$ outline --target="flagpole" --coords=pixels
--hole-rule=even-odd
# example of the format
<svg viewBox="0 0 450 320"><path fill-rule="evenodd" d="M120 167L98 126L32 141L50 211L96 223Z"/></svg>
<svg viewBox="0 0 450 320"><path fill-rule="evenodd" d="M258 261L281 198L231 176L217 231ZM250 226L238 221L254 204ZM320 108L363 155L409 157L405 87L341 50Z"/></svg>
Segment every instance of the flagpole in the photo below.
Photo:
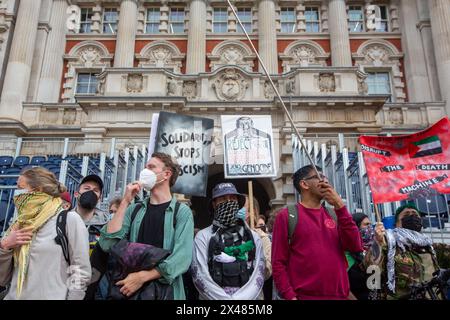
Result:
<svg viewBox="0 0 450 320"><path fill-rule="evenodd" d="M252 49L256 55L259 62L268 78L271 85L276 95L280 101L285 113L287 116L300 142L303 149L306 150L303 140L294 122L292 117L283 100L269 73L258 52L254 46L249 36L237 14L234 8L229 0L227 2L244 33L249 42ZM307 151L306 153L309 161L320 180L320 175L317 168L312 159L310 154Z"/></svg>

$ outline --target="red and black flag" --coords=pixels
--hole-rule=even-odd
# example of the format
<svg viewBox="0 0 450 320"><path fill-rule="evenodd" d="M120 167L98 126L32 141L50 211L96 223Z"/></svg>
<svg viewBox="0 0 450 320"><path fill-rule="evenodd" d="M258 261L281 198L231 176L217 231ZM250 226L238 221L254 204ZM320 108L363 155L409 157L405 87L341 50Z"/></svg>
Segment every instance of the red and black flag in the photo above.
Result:
<svg viewBox="0 0 450 320"><path fill-rule="evenodd" d="M435 195L439 193L450 193L450 120L445 117L426 130L409 135L391 137L369 136L361 136L359 140L361 147L374 202L379 203L404 200Z"/></svg>

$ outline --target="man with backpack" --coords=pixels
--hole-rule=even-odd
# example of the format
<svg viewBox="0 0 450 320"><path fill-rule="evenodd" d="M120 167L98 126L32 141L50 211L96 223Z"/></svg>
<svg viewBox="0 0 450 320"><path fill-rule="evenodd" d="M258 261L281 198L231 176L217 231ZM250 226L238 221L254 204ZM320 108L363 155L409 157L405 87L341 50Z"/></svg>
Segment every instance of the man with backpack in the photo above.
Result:
<svg viewBox="0 0 450 320"><path fill-rule="evenodd" d="M185 296L182 275L189 268L192 258L193 234L194 226L192 213L189 207L184 204L180 204L172 194L170 189L176 182L179 171L179 166L169 155L162 153L154 153L141 174L139 181L128 185L122 201L117 211L109 223L102 229L99 244L104 251L109 252L113 246L123 239L127 239L132 243L141 243L170 251L170 255L151 270L144 270L128 274L126 278L114 284L120 287L120 292L127 297L131 297L146 283L154 281L171 286L173 290L173 300L184 300ZM150 192L150 196L139 203L131 203L135 197L143 188Z"/></svg>
<svg viewBox="0 0 450 320"><path fill-rule="evenodd" d="M273 231L272 264L274 281L278 292L283 299L290 300L343 300L349 298L349 284L345 251L359 252L363 250L359 231L341 198L329 183L327 178L320 172L321 168L317 167L319 175L315 172L313 165L308 165L295 172L293 176L293 182L294 186L301 196L301 201L293 206L282 209L275 219ZM322 204L323 199L335 209L325 208Z"/></svg>
<svg viewBox="0 0 450 320"><path fill-rule="evenodd" d="M194 284L198 291L200 300L251 300L262 299L262 287L264 282L265 264L262 243L258 234L250 229L244 220L238 218L237 213L244 205L246 197L238 192L232 183L222 183L215 186L212 192L212 200L210 204L210 209L214 214L214 219L212 225L198 232L194 241L194 252L191 270Z"/></svg>

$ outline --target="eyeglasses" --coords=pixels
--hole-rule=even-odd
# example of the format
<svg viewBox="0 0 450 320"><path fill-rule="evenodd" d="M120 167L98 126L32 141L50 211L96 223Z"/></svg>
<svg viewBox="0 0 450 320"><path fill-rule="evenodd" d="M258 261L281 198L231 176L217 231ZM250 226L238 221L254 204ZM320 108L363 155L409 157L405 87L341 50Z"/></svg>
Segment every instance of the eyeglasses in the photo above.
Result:
<svg viewBox="0 0 450 320"><path fill-rule="evenodd" d="M324 180L328 178L325 175L321 174L320 175L320 179L319 176L315 175L312 176L307 178L302 179L302 180L306 180L315 179Z"/></svg>

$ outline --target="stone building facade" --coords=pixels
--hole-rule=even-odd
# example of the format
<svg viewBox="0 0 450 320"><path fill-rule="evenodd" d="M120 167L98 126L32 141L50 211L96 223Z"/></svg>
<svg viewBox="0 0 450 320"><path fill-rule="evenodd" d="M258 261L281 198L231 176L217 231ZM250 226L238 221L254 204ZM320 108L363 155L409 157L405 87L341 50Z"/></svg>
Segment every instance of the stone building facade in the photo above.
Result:
<svg viewBox="0 0 450 320"><path fill-rule="evenodd" d="M163 110L214 118L216 135L210 171L212 183L221 179L223 158L220 140L220 114L271 114L278 164L278 176L273 179L262 179L257 182L263 200L276 207L294 199L291 181L292 165L290 124L240 26L225 1L205 0L154 1L132 0L1 0L0 5L0 130L2 137L74 137L99 140L110 137L148 137L153 113ZM409 133L426 127L450 112L450 1L443 0L243 0L233 2L242 21L302 134L318 136L332 136L338 133L356 134L367 133ZM100 142L98 148L90 143L84 151L93 152L101 149ZM332 139L323 139L328 143L337 143Z"/></svg>

